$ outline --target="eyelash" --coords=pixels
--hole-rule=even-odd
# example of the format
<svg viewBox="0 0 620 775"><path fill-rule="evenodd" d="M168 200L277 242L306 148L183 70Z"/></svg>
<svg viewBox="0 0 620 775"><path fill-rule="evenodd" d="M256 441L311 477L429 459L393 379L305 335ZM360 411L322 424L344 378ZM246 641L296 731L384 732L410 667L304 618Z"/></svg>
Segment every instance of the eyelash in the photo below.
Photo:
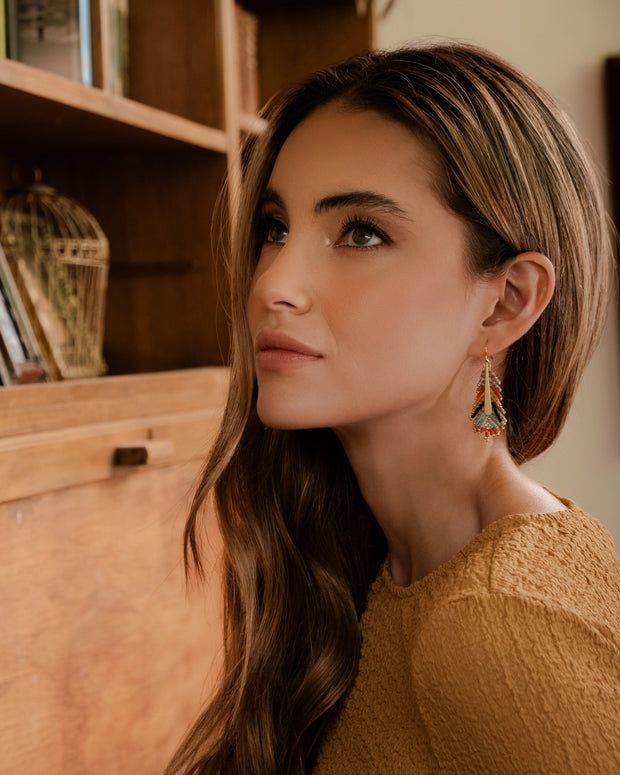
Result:
<svg viewBox="0 0 620 775"><path fill-rule="evenodd" d="M342 224L340 228L340 241L348 233L356 229L365 229L379 237L384 245L388 245L393 242L388 235L370 218L366 216L358 216L354 215L347 218ZM355 249L371 250L380 247L380 245L374 245L372 246L360 246Z"/></svg>
<svg viewBox="0 0 620 775"><path fill-rule="evenodd" d="M275 224L280 224L285 229L287 228L281 219L270 214L262 214L260 217L258 227L258 236L260 244L267 242L267 237L271 228Z"/></svg>
<svg viewBox="0 0 620 775"><path fill-rule="evenodd" d="M382 244L387 245L392 243L391 239L370 217L353 215L346 218L342 223L339 230L338 243L350 232L357 229L367 230L380 238ZM288 229L281 219L270 214L263 214L260 218L258 232L260 243L268 242L267 235L274 224L280 224L284 229ZM379 245L373 245L369 246L357 246L355 249L371 250L381 246Z"/></svg>

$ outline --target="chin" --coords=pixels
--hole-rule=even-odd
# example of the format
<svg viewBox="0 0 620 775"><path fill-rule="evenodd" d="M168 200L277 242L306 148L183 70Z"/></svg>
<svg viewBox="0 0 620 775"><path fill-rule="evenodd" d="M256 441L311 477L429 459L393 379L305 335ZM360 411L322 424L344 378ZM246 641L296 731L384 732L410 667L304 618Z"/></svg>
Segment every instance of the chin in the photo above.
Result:
<svg viewBox="0 0 620 775"><path fill-rule="evenodd" d="M316 424L302 422L293 418L289 418L276 414L275 415L258 413L258 417L265 426L275 430L301 430L318 427Z"/></svg>
<svg viewBox="0 0 620 775"><path fill-rule="evenodd" d="M265 405L265 402L261 402L259 393L257 404L257 413L259 418L264 425L270 428L278 430L300 430L323 427L326 427L324 423L319 422L317 417L313 416L314 413L286 407L281 403L277 406Z"/></svg>

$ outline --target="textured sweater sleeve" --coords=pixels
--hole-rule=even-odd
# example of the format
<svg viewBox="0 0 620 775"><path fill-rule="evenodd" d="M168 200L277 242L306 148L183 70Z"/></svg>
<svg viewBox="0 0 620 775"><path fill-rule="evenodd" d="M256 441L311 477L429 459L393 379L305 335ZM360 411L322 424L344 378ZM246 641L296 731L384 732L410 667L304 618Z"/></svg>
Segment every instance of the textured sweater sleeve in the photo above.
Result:
<svg viewBox="0 0 620 775"><path fill-rule="evenodd" d="M620 773L620 652L608 633L571 611L557 608L539 600L509 595L479 593L443 602L426 621L414 650L411 686L419 704L429 746L434 752L438 772L506 775L555 774L595 775ZM424 654L424 659L418 663L414 655Z"/></svg>

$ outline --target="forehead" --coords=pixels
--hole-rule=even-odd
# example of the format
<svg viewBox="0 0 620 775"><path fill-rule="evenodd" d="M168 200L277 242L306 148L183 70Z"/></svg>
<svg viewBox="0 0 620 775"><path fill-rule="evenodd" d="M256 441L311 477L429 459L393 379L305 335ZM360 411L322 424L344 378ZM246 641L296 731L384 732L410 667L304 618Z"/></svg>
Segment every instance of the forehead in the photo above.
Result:
<svg viewBox="0 0 620 775"><path fill-rule="evenodd" d="M268 185L278 190L291 189L291 193L302 194L301 188L307 191L314 190L319 195L341 189L362 188L370 190L388 188L403 194L416 187L430 188L434 180L436 164L432 153L413 133L400 123L372 110L354 110L338 103L331 103L317 109L291 132L278 154Z"/></svg>

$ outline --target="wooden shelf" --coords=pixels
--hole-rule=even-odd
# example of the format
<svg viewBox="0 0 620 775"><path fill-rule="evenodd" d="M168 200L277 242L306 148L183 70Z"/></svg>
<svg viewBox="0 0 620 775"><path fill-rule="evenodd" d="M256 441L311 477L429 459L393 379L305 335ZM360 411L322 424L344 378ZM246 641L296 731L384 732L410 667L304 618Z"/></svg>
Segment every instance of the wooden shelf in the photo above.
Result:
<svg viewBox="0 0 620 775"><path fill-rule="evenodd" d="M0 410L0 440L17 439L25 435L54 432L64 429L137 419L142 420L156 416L199 410L224 404L228 380L228 370L222 366L136 375L111 376L104 379L73 380L48 384L37 384L4 388L2 394L3 401Z"/></svg>
<svg viewBox="0 0 620 775"><path fill-rule="evenodd" d="M29 148L34 145L48 149L84 148L91 149L168 149L197 148L226 153L229 144L224 130L206 126L126 98L118 97L18 62L5 59L0 61L0 135L4 148Z"/></svg>

